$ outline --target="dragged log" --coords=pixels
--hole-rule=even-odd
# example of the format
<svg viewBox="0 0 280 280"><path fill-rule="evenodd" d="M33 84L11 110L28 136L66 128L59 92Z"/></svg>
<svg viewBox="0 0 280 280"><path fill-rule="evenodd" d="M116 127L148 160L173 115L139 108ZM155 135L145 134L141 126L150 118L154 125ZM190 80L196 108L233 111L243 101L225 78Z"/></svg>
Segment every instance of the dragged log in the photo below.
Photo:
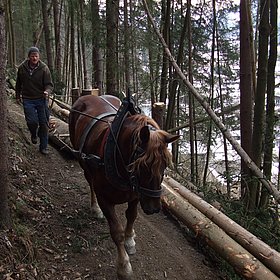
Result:
<svg viewBox="0 0 280 280"><path fill-rule="evenodd" d="M49 101L49 107L53 114L66 122L68 122L69 115L70 111L70 105L68 108L65 104L63 107L60 105L64 103L54 98L50 98Z"/></svg>
<svg viewBox="0 0 280 280"><path fill-rule="evenodd" d="M227 234L241 245L259 260L280 278L280 253L275 250L248 231L232 220L224 214L195 194L190 191L186 188L170 177L165 177L164 181L167 185L177 192L196 208L213 222L226 232ZM191 183L187 183L191 186L189 187L194 187Z"/></svg>
<svg viewBox="0 0 280 280"><path fill-rule="evenodd" d="M264 280L280 280L277 276L267 268L263 264L240 245L209 219L199 211L179 194L166 184L166 182L162 182L166 190L162 198L163 205L181 221L187 226L194 231L197 236L204 238L205 242L233 267L237 273L246 279Z"/></svg>
<svg viewBox="0 0 280 280"><path fill-rule="evenodd" d="M68 123L60 119L53 116L52 117L51 115L49 124L50 124L49 138L51 142L55 144L59 149L69 153L71 153L71 143L69 133Z"/></svg>

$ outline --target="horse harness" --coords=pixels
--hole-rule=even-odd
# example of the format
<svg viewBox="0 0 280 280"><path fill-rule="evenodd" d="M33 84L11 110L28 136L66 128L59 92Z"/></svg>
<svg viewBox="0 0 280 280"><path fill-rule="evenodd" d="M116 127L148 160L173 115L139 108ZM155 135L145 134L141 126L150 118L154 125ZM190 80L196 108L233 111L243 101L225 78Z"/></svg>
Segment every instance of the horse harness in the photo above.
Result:
<svg viewBox="0 0 280 280"><path fill-rule="evenodd" d="M124 165L126 166L120 152L117 141L121 128L126 117L130 115L140 114L141 110L137 107L136 107L134 102L129 96L125 98L116 113L104 113L92 118L91 122L88 124L81 137L79 145L79 150L72 150L73 153L78 159L95 168L104 167L106 176L108 180L112 185L117 186L121 190L127 191L128 190L136 191L149 197L157 198L161 196L162 188L155 190L142 187L139 183L137 177L134 173L127 170L129 179L128 180L122 177L117 167L117 155L120 155ZM105 121L104 119L110 117L115 117L111 123L107 122L109 126L102 139L100 150L105 152L103 157L93 154L87 154L82 151L86 140L96 123L100 121ZM132 163L144 154L144 150L137 144L130 158L129 163ZM150 130L155 130L155 128L151 126ZM109 102L107 100L103 99L104 101Z"/></svg>

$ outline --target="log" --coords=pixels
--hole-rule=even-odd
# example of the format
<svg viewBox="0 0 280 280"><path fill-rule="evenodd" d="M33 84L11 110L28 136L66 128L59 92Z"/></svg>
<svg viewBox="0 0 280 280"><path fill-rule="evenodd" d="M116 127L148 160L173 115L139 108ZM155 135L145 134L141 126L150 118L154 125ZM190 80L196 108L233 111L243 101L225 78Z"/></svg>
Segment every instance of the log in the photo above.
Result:
<svg viewBox="0 0 280 280"><path fill-rule="evenodd" d="M77 99L78 99L80 95L79 88L72 88L71 92L72 102L72 106L74 104Z"/></svg>
<svg viewBox="0 0 280 280"><path fill-rule="evenodd" d="M52 98L49 98L49 107L52 112L57 116L61 118L65 121L68 122L69 115L70 111L67 109L63 108L57 104L56 100Z"/></svg>
<svg viewBox="0 0 280 280"><path fill-rule="evenodd" d="M93 95L98 96L99 94L99 89L83 89L82 92L81 96L88 95Z"/></svg>
<svg viewBox="0 0 280 280"><path fill-rule="evenodd" d="M170 177L164 178L164 183L170 187L177 192L191 204L208 218L222 229L232 238L253 255L259 260L274 273L280 278L280 253L275 250L248 231L232 220L220 211L186 188ZM188 182L189 186L192 188L195 186Z"/></svg>
<svg viewBox="0 0 280 280"><path fill-rule="evenodd" d="M50 141L56 145L59 149L64 151L68 153L72 153L70 137L69 132L68 123L58 118L51 116L50 119L50 126L49 137Z"/></svg>
<svg viewBox="0 0 280 280"><path fill-rule="evenodd" d="M165 108L165 103L161 102L157 102L153 104L152 112L152 116L153 118L157 123L162 130L163 126L163 119Z"/></svg>
<svg viewBox="0 0 280 280"><path fill-rule="evenodd" d="M164 182L163 183L166 191L162 197L162 202L165 207L187 226L194 231L196 235L204 238L205 242L233 267L237 273L246 279L264 280L280 280L277 276L263 265L263 264L240 245L215 224L170 187Z"/></svg>

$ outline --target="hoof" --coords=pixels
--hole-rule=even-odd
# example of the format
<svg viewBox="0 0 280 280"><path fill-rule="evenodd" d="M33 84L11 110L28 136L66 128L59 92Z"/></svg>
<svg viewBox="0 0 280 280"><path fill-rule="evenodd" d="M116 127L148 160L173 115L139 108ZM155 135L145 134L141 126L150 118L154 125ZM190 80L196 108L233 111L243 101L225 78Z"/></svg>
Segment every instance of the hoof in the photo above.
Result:
<svg viewBox="0 0 280 280"><path fill-rule="evenodd" d="M135 246L136 244L134 240L134 237L130 237L126 239L125 242L125 246L126 252L130 255L134 255L136 252L136 246Z"/></svg>
<svg viewBox="0 0 280 280"><path fill-rule="evenodd" d="M130 262L124 267L119 267L117 273L118 280L132 280L133 278L133 273L132 268Z"/></svg>
<svg viewBox="0 0 280 280"><path fill-rule="evenodd" d="M104 217L103 213L100 208L92 208L91 210L92 216L96 219L104 219Z"/></svg>

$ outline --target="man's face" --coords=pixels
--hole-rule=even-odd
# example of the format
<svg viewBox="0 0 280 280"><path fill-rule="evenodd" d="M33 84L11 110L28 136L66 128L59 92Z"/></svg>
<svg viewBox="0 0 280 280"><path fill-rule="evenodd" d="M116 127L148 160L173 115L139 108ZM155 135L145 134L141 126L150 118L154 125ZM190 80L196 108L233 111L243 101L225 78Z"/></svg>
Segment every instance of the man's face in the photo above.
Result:
<svg viewBox="0 0 280 280"><path fill-rule="evenodd" d="M29 56L29 58L31 65L36 65L38 63L39 59L39 53L35 52L32 52Z"/></svg>

